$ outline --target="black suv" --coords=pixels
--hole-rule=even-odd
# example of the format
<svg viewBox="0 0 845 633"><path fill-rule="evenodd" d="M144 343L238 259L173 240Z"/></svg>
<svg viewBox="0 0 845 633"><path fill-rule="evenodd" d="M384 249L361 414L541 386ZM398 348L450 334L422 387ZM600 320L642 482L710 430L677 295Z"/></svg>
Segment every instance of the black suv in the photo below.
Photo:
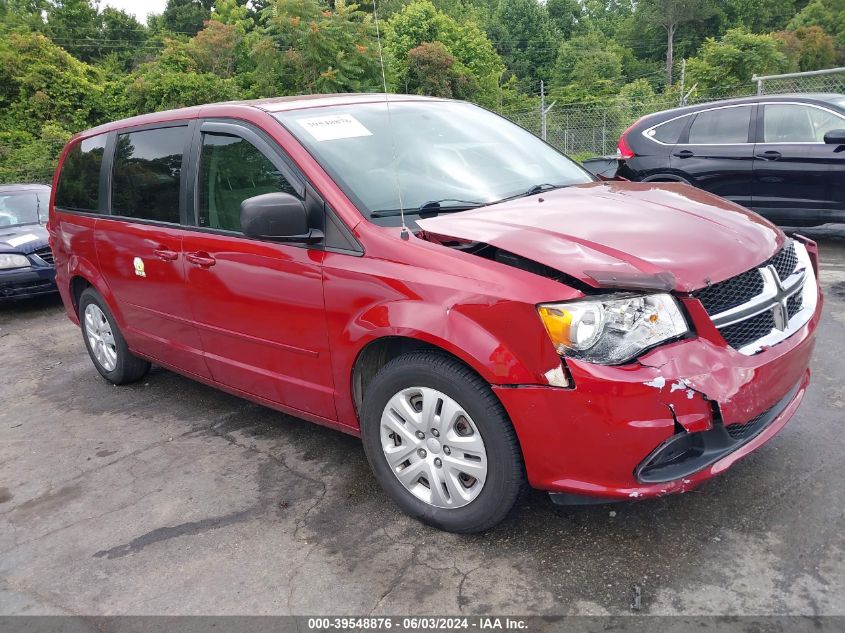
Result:
<svg viewBox="0 0 845 633"><path fill-rule="evenodd" d="M779 224L808 226L832 222L845 222L845 94L802 94L754 97L713 102L655 113L641 118L624 132L618 142L619 168L616 175L634 181L658 182L675 181L688 183L748 207Z"/></svg>

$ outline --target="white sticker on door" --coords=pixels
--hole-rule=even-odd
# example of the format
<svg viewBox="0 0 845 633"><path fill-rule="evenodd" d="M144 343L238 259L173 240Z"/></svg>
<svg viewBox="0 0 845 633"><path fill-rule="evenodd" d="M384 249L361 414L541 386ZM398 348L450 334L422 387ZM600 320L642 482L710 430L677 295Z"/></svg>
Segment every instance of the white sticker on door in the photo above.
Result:
<svg viewBox="0 0 845 633"><path fill-rule="evenodd" d="M318 141L323 141L368 136L373 135L367 128L351 115L345 114L340 114L298 119L297 122L301 125Z"/></svg>
<svg viewBox="0 0 845 633"><path fill-rule="evenodd" d="M39 239L37 235L31 234L25 234L8 240L7 243L9 246L16 247Z"/></svg>

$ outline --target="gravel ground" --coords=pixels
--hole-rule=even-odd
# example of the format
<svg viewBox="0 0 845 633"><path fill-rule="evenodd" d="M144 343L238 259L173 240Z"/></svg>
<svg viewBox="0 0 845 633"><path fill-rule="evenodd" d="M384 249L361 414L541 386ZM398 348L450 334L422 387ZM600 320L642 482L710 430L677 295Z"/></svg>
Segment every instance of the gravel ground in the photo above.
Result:
<svg viewBox="0 0 845 633"><path fill-rule="evenodd" d="M643 614L774 614L845 615L845 489L842 472L845 443L845 226L803 231L821 243L826 304L813 366L813 381L798 415L776 439L697 491L647 502L575 508L556 508L543 493L533 493L510 519L486 535L468 537L441 533L406 518L379 490L369 471L358 440L249 403L157 368L139 384L118 388L105 383L93 369L77 329L68 322L57 298L0 307L0 614L480 614L630 614L633 586L640 587Z"/></svg>

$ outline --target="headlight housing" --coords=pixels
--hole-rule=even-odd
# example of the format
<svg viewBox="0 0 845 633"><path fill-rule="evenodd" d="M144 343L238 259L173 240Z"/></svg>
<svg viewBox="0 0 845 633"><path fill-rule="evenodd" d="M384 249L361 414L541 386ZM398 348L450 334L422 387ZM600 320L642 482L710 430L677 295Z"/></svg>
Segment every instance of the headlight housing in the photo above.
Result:
<svg viewBox="0 0 845 633"><path fill-rule="evenodd" d="M0 270L5 269L9 269L27 267L31 266L31 262L24 255L16 254L8 254L0 253Z"/></svg>
<svg viewBox="0 0 845 633"><path fill-rule="evenodd" d="M690 330L676 299L668 294L662 294L596 297L581 301L538 305L538 312L555 348L560 355L606 365L620 364L632 359L653 346L686 334Z"/></svg>

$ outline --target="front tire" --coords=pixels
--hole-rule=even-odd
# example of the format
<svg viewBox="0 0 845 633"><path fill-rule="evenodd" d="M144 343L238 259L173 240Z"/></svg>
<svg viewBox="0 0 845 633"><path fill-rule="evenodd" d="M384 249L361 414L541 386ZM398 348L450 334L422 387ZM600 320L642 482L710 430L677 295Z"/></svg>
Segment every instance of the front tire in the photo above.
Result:
<svg viewBox="0 0 845 633"><path fill-rule="evenodd" d="M362 434L365 452L378 482L389 496L408 514L425 523L450 532L475 533L489 529L503 520L515 505L525 485L524 465L517 437L504 409L486 382L457 360L437 352L412 352L388 362L372 380L365 395L362 410Z"/></svg>
<svg viewBox="0 0 845 633"><path fill-rule="evenodd" d="M145 376L150 368L150 363L131 354L114 318L105 302L96 290L87 287L82 293L79 300L79 318L84 341L90 357L98 372L108 381L118 385L134 382Z"/></svg>

